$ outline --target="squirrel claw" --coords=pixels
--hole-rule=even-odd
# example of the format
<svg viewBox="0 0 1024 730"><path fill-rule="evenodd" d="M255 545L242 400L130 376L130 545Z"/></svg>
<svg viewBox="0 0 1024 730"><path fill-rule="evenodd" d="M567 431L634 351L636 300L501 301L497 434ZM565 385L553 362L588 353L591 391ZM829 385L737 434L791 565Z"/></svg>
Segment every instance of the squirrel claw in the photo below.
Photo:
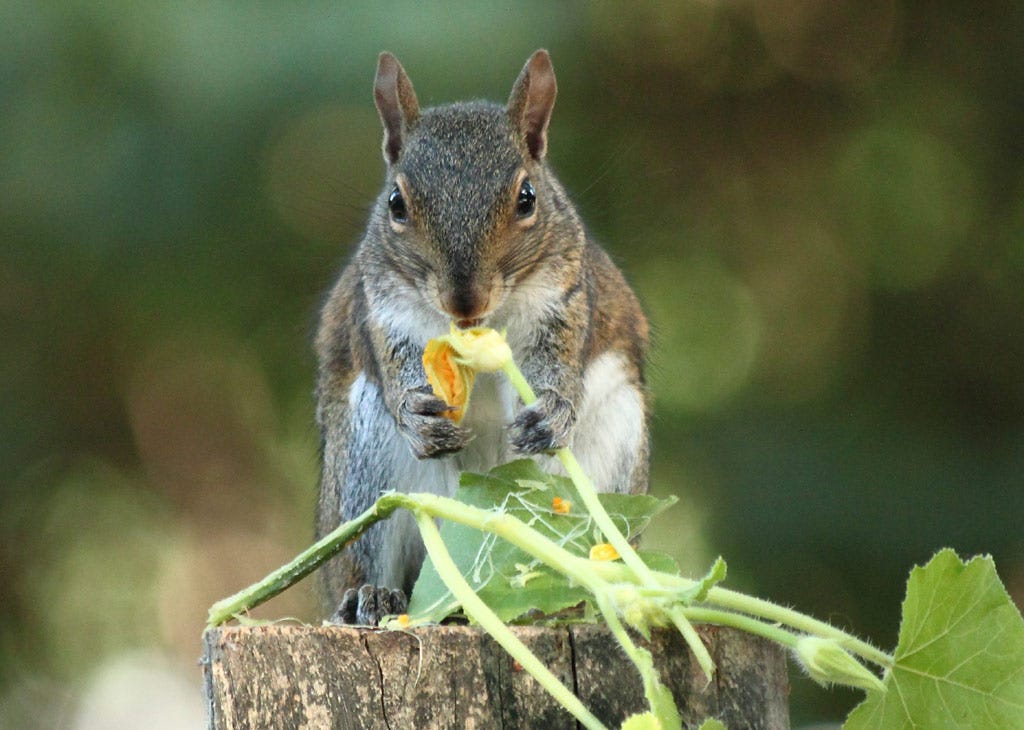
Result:
<svg viewBox="0 0 1024 730"><path fill-rule="evenodd" d="M403 407L412 414L426 416L439 416L457 409L453 406L449 406L446 402L436 396L426 387L407 391Z"/></svg>
<svg viewBox="0 0 1024 730"><path fill-rule="evenodd" d="M406 613L408 601L402 589L393 589L366 584L358 589L350 588L346 590L337 609L330 619L330 623L344 625L360 625L376 627L385 616Z"/></svg>
<svg viewBox="0 0 1024 730"><path fill-rule="evenodd" d="M575 421L574 408L569 400L550 390L541 392L536 403L522 410L511 425L509 439L514 451L519 454L530 455L556 450L567 445L571 429Z"/></svg>
<svg viewBox="0 0 1024 730"><path fill-rule="evenodd" d="M419 429L406 433L410 440L414 455L419 459L435 458L454 453L462 449L471 440L471 435L468 430L458 426L451 421L442 417L429 417L430 421L426 419L419 424Z"/></svg>
<svg viewBox="0 0 1024 730"><path fill-rule="evenodd" d="M443 415L453 409L426 389L414 389L406 392L398 419L399 425L410 443L413 453L418 459L435 458L459 451L471 440L471 432Z"/></svg>

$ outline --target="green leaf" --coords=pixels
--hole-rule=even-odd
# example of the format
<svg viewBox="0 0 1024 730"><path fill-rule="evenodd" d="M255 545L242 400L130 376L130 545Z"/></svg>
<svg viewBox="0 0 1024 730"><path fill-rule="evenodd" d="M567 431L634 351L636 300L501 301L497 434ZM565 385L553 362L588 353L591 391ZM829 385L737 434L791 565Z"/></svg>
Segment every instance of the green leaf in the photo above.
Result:
<svg viewBox="0 0 1024 730"><path fill-rule="evenodd" d="M725 579L727 572L727 565L723 558L719 556L706 575L690 589L686 593L682 598L683 602L687 604L704 601L706 599L708 591L718 583Z"/></svg>
<svg viewBox="0 0 1024 730"><path fill-rule="evenodd" d="M924 568L914 567L908 583L898 646L894 655L895 665L885 678L886 692L872 692L850 715L843 730L889 730L897 728L1024 728L1024 622L997 575L991 557L974 557L965 565L952 550L943 549Z"/></svg>
<svg viewBox="0 0 1024 730"><path fill-rule="evenodd" d="M659 551L647 550L639 550L638 553L641 557L646 565L654 571L678 575L680 571L679 565L675 558L668 554Z"/></svg>
<svg viewBox="0 0 1024 730"><path fill-rule="evenodd" d="M519 549L491 534L447 521L441 528L442 537L459 569L480 597L506 622L534 610L549 614L578 604L588 598L585 591ZM513 515L574 554L587 557L591 546L601 541L591 518L581 509L571 480L546 473L532 460L519 460L498 467L485 474L463 473L455 499L472 506ZM654 516L673 504L675 499L663 500L646 495L601 494L600 500L616 524L631 539L640 534ZM458 609L458 602L451 596L428 559L424 564L410 599L409 614L415 619L439 621ZM673 560L661 553L641 553L641 557L655 569L679 572ZM568 515L555 512L553 502L556 497L571 503Z"/></svg>

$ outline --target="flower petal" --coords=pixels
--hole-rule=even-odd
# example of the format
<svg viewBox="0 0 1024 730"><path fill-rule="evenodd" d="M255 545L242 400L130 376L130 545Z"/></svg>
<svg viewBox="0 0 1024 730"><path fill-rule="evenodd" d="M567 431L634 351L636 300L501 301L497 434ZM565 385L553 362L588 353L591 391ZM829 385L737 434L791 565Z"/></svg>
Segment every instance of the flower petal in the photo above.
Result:
<svg viewBox="0 0 1024 730"><path fill-rule="evenodd" d="M474 379L474 371L459 362L456 352L449 341L449 336L431 339L426 345L423 356L423 366L428 381L435 395L454 409L444 415L457 423L461 421L465 413Z"/></svg>
<svg viewBox="0 0 1024 730"><path fill-rule="evenodd" d="M478 372L494 372L502 369L512 358L511 350L503 334L491 328L482 327L459 329L453 323L448 340L456 351L460 362Z"/></svg>

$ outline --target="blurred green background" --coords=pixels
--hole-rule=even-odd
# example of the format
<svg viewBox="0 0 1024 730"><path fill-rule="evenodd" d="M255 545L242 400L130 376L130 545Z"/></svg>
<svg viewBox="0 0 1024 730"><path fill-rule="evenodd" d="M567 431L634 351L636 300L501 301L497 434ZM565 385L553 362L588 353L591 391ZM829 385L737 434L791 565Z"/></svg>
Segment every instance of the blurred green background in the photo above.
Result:
<svg viewBox="0 0 1024 730"><path fill-rule="evenodd" d="M697 573L718 553L729 560L731 583L855 630L886 647L894 646L906 574L941 546L992 554L1018 606L1024 596L1024 6L1010 1L983 3L803 0L634 3L501 3L155 2L0 2L0 727L200 727L199 637L208 604L265 574L311 540L317 466L310 338L319 299L357 241L383 172L371 85L378 51L392 49L407 67L424 106L469 96L504 100L524 60L537 46L551 49L561 87L550 136L550 157L591 228L621 264L645 303L657 332L649 377L655 395L653 489L682 497L650 538ZM793 679L794 725L840 720L858 696ZM313 618L309 581L266 606L259 616Z"/></svg>

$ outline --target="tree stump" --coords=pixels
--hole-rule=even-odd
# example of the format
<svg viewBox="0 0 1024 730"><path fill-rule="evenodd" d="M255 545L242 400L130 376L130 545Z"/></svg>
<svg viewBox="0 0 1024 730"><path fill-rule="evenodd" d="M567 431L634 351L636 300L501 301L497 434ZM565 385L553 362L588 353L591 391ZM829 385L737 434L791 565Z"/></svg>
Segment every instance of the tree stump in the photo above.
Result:
<svg viewBox="0 0 1024 730"><path fill-rule="evenodd" d="M563 709L485 633L471 626L426 626L405 632L349 627L280 626L214 628L205 632L203 664L209 725L212 730L234 730L264 728L419 730L512 728L577 729L575 719ZM707 717L717 717L731 730L789 728L787 671L784 652L774 644L736 630L709 626L696 627L719 670L709 685L680 635L674 631L655 631L650 642L636 639L652 652L664 683L671 689L687 727L697 727ZM647 709L639 675L603 625L582 624L564 627L512 627L521 640L610 728L618 728L627 715Z"/></svg>

